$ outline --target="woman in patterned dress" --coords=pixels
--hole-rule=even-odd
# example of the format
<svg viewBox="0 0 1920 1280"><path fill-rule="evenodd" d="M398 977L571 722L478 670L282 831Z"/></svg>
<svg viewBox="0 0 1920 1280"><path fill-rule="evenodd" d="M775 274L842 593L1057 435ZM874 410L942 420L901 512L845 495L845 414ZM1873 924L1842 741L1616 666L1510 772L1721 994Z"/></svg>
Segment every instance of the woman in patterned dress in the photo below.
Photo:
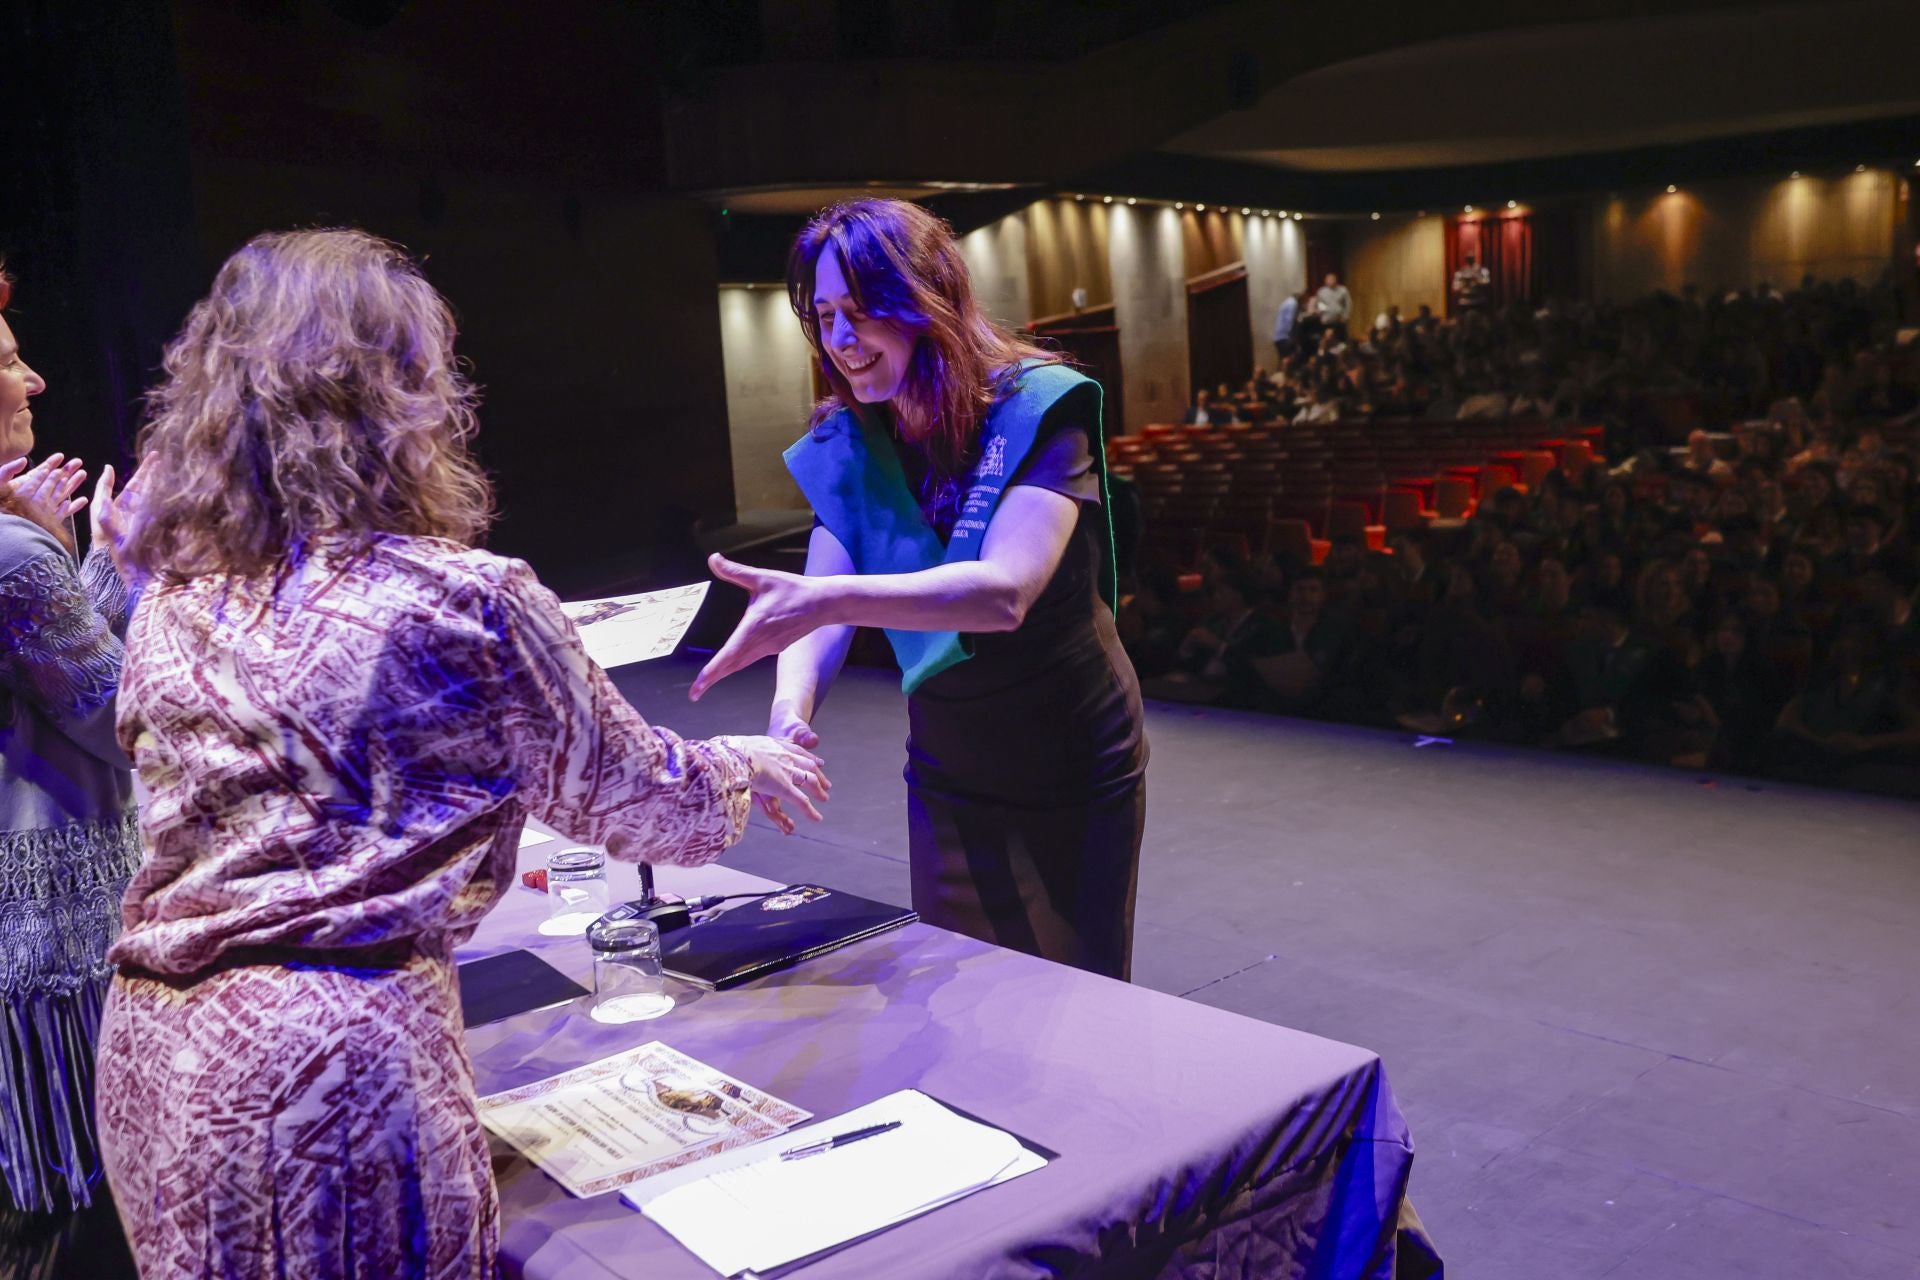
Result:
<svg viewBox="0 0 1920 1280"><path fill-rule="evenodd" d="M525 564L473 550L491 495L465 444L475 425L445 303L398 248L355 230L261 235L231 257L171 347L141 445L147 497L121 526L127 562L153 577L130 630L118 730L149 794L141 820L147 858L127 893L99 1059L107 1171L142 1273L149 1277L488 1277L495 1271L498 1207L463 1037L451 952L511 884L522 823L533 814L626 860L702 864L739 837L754 793L781 797L811 815L826 786L813 755L765 737L686 741L646 723L584 652L573 628Z"/></svg>

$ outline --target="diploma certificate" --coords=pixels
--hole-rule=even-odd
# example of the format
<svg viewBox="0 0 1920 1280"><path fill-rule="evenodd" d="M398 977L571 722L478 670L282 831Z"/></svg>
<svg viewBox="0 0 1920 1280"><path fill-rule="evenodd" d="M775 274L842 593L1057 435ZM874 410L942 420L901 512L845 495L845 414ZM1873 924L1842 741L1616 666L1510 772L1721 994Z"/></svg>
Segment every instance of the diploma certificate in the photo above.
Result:
<svg viewBox="0 0 1920 1280"><path fill-rule="evenodd" d="M742 1083L657 1041L543 1080L478 1099L482 1122L579 1197L596 1195L714 1154L782 1133L812 1114Z"/></svg>
<svg viewBox="0 0 1920 1280"><path fill-rule="evenodd" d="M589 655L605 669L671 655L683 638L706 597L711 583L704 582L682 587L604 599L562 603L562 611L573 620Z"/></svg>

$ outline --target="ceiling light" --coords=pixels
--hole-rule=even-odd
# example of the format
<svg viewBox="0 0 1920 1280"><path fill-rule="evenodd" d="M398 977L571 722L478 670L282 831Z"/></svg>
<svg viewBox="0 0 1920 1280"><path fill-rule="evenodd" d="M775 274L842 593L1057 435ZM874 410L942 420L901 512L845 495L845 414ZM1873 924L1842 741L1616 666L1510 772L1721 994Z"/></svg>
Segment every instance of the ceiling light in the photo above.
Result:
<svg viewBox="0 0 1920 1280"><path fill-rule="evenodd" d="M1856 165L1854 172L1857 174L1860 173L1865 173L1867 167L1863 164Z"/></svg>
<svg viewBox="0 0 1920 1280"><path fill-rule="evenodd" d="M1468 204L1464 206L1464 212L1471 215L1475 210L1473 204Z"/></svg>
<svg viewBox="0 0 1920 1280"><path fill-rule="evenodd" d="M1799 170L1795 170L1790 173L1790 179L1798 179L1802 176ZM1920 160L1915 163L1920 166Z"/></svg>
<svg viewBox="0 0 1920 1280"><path fill-rule="evenodd" d="M1375 211L1370 214L1370 220L1376 221L1380 220L1381 214L1377 211Z"/></svg>
<svg viewBox="0 0 1920 1280"><path fill-rule="evenodd" d="M1084 202L1086 198L1085 194L1076 194L1074 197L1075 201Z"/></svg>
<svg viewBox="0 0 1920 1280"><path fill-rule="evenodd" d="M1127 197L1126 204L1131 207L1137 205L1137 199L1133 197Z"/></svg>
<svg viewBox="0 0 1920 1280"><path fill-rule="evenodd" d="M1197 212L1206 212L1206 204L1197 202L1195 206Z"/></svg>
<svg viewBox="0 0 1920 1280"><path fill-rule="evenodd" d="M1673 184L1670 184L1666 186L1665 190L1667 194L1677 194L1677 186Z"/></svg>
<svg viewBox="0 0 1920 1280"><path fill-rule="evenodd" d="M1260 214L1264 218L1272 218L1272 211L1269 209L1263 209Z"/></svg>
<svg viewBox="0 0 1920 1280"><path fill-rule="evenodd" d="M1103 204L1110 205L1113 203L1113 197L1109 196L1103 197Z"/></svg>
<svg viewBox="0 0 1920 1280"><path fill-rule="evenodd" d="M1183 202L1176 201L1173 205L1174 210L1183 210L1185 206Z"/></svg>
<svg viewBox="0 0 1920 1280"><path fill-rule="evenodd" d="M1511 210L1513 209L1517 209L1517 201L1511 199L1506 202L1506 207Z"/></svg>
<svg viewBox="0 0 1920 1280"><path fill-rule="evenodd" d="M1293 221L1297 222L1302 220L1303 214L1297 211L1292 214Z"/></svg>
<svg viewBox="0 0 1920 1280"><path fill-rule="evenodd" d="M1247 207L1243 207L1241 212L1243 216L1251 216L1251 209Z"/></svg>

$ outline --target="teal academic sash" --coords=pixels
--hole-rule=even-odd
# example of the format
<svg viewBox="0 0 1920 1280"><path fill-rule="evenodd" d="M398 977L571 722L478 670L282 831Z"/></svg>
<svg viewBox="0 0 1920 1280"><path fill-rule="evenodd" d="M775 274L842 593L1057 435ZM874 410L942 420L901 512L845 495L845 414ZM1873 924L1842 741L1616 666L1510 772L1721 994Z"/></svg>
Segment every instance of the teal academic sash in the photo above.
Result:
<svg viewBox="0 0 1920 1280"><path fill-rule="evenodd" d="M1029 363L1008 395L990 410L982 426L980 458L972 471L951 537L945 543L927 522L903 472L896 449L883 430L843 407L785 451L786 464L822 524L843 544L861 574L907 573L979 558L987 527L1004 494L1006 479L1016 473L1033 446L1042 418L1065 394L1084 384L1095 388L1089 445L1104 486L1100 517L1107 522L1109 551L1100 591L1110 607L1115 601L1098 384L1064 365ZM965 636L952 632L885 630L903 672L902 691L910 695L930 677L971 657Z"/></svg>

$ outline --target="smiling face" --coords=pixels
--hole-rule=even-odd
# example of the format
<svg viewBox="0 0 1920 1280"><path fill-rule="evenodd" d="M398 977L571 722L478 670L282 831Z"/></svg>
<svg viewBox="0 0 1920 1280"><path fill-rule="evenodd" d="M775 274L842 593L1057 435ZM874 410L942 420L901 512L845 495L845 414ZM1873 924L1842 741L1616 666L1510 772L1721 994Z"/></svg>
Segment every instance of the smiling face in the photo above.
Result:
<svg viewBox="0 0 1920 1280"><path fill-rule="evenodd" d="M25 457L32 451L34 443L30 398L45 390L45 381L21 359L17 342L4 317L0 317L0 464Z"/></svg>
<svg viewBox="0 0 1920 1280"><path fill-rule="evenodd" d="M852 389L855 399L871 405L892 400L905 382L915 339L887 322L867 315L853 296L839 253L831 248L821 254L816 266L813 305L818 320L821 345Z"/></svg>

